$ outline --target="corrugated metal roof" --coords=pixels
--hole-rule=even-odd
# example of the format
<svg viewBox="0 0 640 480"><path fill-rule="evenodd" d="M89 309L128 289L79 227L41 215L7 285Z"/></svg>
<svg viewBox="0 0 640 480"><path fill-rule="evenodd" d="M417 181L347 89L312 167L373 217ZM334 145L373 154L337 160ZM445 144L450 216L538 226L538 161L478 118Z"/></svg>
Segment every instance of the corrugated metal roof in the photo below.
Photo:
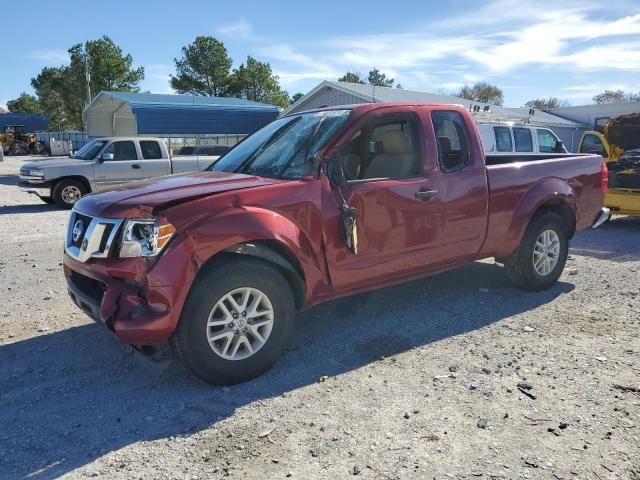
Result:
<svg viewBox="0 0 640 480"><path fill-rule="evenodd" d="M254 108L272 110L278 110L275 106L239 98L229 97L213 97L190 95L181 95L142 93L121 92L106 91L101 94L117 98L129 103L133 106L151 106L164 107L180 106L203 107L232 107Z"/></svg>
<svg viewBox="0 0 640 480"><path fill-rule="evenodd" d="M530 123L534 125L557 126L579 128L584 128L583 124L536 109L533 115L529 115L529 108L514 108L497 106L445 94L384 87L374 87L370 85L333 81L325 81L310 92L311 96L320 90L318 87L332 87L361 97L364 101L381 103L394 102L437 102L457 104L469 108L469 106L478 106L481 110L488 105L491 113L482 116L495 121L502 119L509 119L515 122ZM289 108L290 110L304 102L304 97Z"/></svg>
<svg viewBox="0 0 640 480"><path fill-rule="evenodd" d="M106 111L107 119L116 112L123 113L121 106L130 109L129 117L134 118L138 134L166 135L179 134L232 134L243 135L252 133L277 118L279 111L275 106L237 98L206 97L202 96L117 92L100 92L87 108L86 113L99 110ZM89 123L95 115L85 115ZM95 130L89 125L90 132ZM118 121L117 115L114 121Z"/></svg>
<svg viewBox="0 0 640 480"><path fill-rule="evenodd" d="M26 130L31 133L41 131L47 131L49 121L48 116L38 113L7 113L3 114L0 114L0 127L15 125L24 125Z"/></svg>

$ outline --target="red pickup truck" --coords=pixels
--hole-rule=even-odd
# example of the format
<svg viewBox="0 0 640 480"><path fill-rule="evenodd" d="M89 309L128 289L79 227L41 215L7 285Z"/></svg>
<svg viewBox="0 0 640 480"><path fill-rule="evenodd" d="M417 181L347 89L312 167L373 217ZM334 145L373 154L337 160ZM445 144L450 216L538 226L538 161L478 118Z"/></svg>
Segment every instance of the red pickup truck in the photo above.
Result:
<svg viewBox="0 0 640 480"><path fill-rule="evenodd" d="M544 290L555 284L565 265L569 240L577 230L600 225L609 215L602 207L607 183L607 169L600 155L539 157L485 157L476 122L464 108L444 104L367 104L314 110L282 117L245 139L206 172L161 177L81 198L71 213L64 254L64 270L72 300L92 318L108 327L120 340L148 352L170 341L176 353L196 375L210 383L231 384L254 378L270 368L283 351L293 330L295 312L327 300L445 271L479 259L495 257L515 284L529 290Z"/></svg>

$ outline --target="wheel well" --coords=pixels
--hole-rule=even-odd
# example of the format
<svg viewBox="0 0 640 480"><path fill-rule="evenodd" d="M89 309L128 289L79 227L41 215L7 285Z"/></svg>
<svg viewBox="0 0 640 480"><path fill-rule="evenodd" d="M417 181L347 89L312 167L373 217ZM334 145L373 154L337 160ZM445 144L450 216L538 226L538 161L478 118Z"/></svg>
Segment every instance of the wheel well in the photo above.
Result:
<svg viewBox="0 0 640 480"><path fill-rule="evenodd" d="M75 180L81 182L85 187L87 189L87 193L91 193L91 187L89 182L85 177L81 176L66 176L50 181L52 190L62 181L65 180Z"/></svg>
<svg viewBox="0 0 640 480"><path fill-rule="evenodd" d="M303 270L299 262L292 252L286 246L279 242L274 240L260 240L241 243L232 246L208 259L206 263L201 267L198 275L207 267L221 261L236 258L242 255L249 255L267 262L276 267L285 278L291 287L294 297L296 309L300 309L304 306L306 294L306 284Z"/></svg>
<svg viewBox="0 0 640 480"><path fill-rule="evenodd" d="M568 238L572 238L574 236L576 229L576 221L575 216L571 208L564 202L558 200L547 202L539 207L532 218L548 213L555 213L561 217L567 227L567 234Z"/></svg>

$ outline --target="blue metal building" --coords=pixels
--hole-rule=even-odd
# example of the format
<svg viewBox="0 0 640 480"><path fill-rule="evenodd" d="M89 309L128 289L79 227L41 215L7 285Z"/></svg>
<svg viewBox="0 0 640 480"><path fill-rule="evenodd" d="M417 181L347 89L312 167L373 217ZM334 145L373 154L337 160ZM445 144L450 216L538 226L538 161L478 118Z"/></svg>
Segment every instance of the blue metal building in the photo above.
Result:
<svg viewBox="0 0 640 480"><path fill-rule="evenodd" d="M277 107L243 99L184 95L113 92L100 92L85 110L84 117L86 124L89 137L115 136L134 136L143 135L163 137L167 138L213 136L232 136L243 137L255 131L275 119L279 113Z"/></svg>
<svg viewBox="0 0 640 480"><path fill-rule="evenodd" d="M4 114L0 114L0 132L3 131L3 127L7 126L24 125L27 132L32 133L46 131L48 130L49 119L46 115L38 113L8 113Z"/></svg>

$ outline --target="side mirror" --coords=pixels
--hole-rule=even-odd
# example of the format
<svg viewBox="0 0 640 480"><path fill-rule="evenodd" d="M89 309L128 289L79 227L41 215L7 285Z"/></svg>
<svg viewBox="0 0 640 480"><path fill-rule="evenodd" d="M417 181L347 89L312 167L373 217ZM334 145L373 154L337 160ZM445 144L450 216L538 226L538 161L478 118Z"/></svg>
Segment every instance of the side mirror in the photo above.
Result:
<svg viewBox="0 0 640 480"><path fill-rule="evenodd" d="M104 152L101 157L101 158L103 161L107 161L114 160L114 154L109 152Z"/></svg>
<svg viewBox="0 0 640 480"><path fill-rule="evenodd" d="M564 146L562 141L560 140L556 140L555 147L554 149L556 153L563 153L564 151Z"/></svg>

